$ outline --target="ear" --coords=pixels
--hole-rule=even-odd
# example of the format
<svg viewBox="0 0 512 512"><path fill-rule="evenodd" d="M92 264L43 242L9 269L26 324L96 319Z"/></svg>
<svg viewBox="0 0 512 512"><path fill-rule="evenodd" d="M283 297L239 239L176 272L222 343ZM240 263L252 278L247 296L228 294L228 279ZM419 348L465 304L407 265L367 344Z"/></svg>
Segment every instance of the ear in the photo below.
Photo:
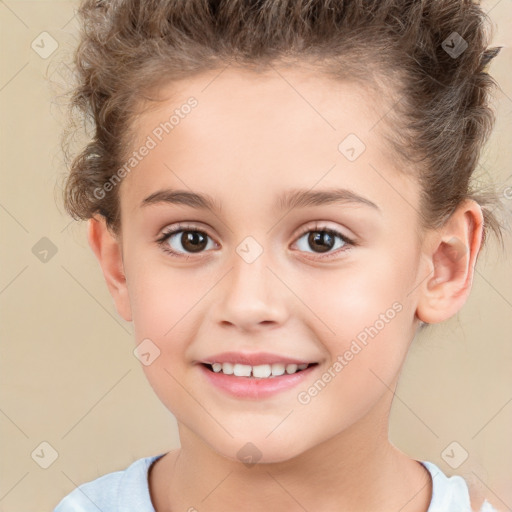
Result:
<svg viewBox="0 0 512 512"><path fill-rule="evenodd" d="M427 253L428 265L431 271L431 275L422 285L416 313L420 320L427 323L439 323L453 316L461 309L470 293L474 273L474 269L481 246L483 230L483 216L480 206L475 201L467 199L454 212L442 228L433 232L428 244L430 248Z"/></svg>
<svg viewBox="0 0 512 512"><path fill-rule="evenodd" d="M113 297L116 308L119 314L127 321L132 321L131 311L122 254L122 246L120 238L119 239L107 228L104 216L98 216L98 218L94 217L88 220L88 240L91 247L99 262L110 293Z"/></svg>

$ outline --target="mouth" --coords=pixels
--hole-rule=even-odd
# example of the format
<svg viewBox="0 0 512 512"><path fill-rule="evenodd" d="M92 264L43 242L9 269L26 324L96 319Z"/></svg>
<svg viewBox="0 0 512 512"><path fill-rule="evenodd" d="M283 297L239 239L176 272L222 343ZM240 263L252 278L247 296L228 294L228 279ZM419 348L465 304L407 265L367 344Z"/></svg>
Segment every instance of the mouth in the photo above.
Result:
<svg viewBox="0 0 512 512"><path fill-rule="evenodd" d="M302 372L314 366L318 366L318 362L301 364L279 363L252 365L224 362L225 363L216 362L214 363L199 363L208 370L213 373L221 374L248 379L272 379L287 375L291 375Z"/></svg>

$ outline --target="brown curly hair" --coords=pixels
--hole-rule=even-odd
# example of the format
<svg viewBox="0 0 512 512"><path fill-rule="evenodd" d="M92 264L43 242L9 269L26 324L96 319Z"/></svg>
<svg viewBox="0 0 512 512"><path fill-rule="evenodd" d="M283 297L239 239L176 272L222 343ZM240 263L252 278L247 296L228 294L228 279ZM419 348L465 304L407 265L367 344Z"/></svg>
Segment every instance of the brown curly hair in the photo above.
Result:
<svg viewBox="0 0 512 512"><path fill-rule="evenodd" d="M484 238L489 227L502 243L501 225L493 210L501 205L495 190L473 189L471 181L483 147L494 125L494 113L489 106L489 92L496 83L486 71L489 61L498 54L500 47L488 48L487 16L476 1L467 0L82 0L77 14L81 23L80 41L74 56L77 82L70 101L71 113L94 127L89 142L78 155L71 157L63 144L70 169L63 191L65 209L75 219L87 219L98 213L105 217L108 226L116 234L120 232L118 188L100 198L93 192L106 184L127 159L136 117L162 86L207 70L220 69L233 64L255 71L268 70L273 63L307 63L326 76L357 81L378 91L390 107L380 124L383 135L404 169L415 172L421 186L421 220L424 227L439 228L464 199L472 198L482 206L484 218Z"/></svg>

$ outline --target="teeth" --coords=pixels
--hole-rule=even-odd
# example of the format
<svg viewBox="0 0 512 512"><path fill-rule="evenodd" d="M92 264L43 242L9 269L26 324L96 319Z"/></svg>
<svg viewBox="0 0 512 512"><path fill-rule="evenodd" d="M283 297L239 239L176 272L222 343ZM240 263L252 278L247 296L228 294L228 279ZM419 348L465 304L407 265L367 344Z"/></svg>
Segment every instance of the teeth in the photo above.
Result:
<svg viewBox="0 0 512 512"><path fill-rule="evenodd" d="M239 364L235 364L233 370L234 375L240 377L250 377L251 375L251 366L247 365ZM224 364L223 367L224 369Z"/></svg>
<svg viewBox="0 0 512 512"><path fill-rule="evenodd" d="M265 364L265 365L254 366L252 369L252 375L253 377L262 378L266 378L270 376L272 372L272 367L269 365Z"/></svg>
<svg viewBox="0 0 512 512"><path fill-rule="evenodd" d="M212 368L215 373L219 373L221 372L227 375L234 375L238 377L245 377L266 378L288 374L293 374L308 367L308 364L286 364L280 363L266 364L255 366L241 364L223 363L212 363Z"/></svg>
<svg viewBox="0 0 512 512"><path fill-rule="evenodd" d="M233 374L234 372L233 365L230 363L223 363L222 366L222 372L225 374Z"/></svg>
<svg viewBox="0 0 512 512"><path fill-rule="evenodd" d="M271 371L273 376L279 376L284 374L285 372L285 365L280 363L274 363L276 364L272 364Z"/></svg>
<svg viewBox="0 0 512 512"><path fill-rule="evenodd" d="M286 373L291 374L296 372L298 368L299 367L295 364L290 364L286 366Z"/></svg>

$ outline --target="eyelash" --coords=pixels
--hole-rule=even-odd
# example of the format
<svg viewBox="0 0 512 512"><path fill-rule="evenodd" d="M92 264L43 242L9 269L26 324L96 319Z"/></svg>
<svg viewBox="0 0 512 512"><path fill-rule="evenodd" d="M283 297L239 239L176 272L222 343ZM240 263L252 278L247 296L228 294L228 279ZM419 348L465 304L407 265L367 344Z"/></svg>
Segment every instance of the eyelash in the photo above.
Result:
<svg viewBox="0 0 512 512"><path fill-rule="evenodd" d="M325 256L317 256L316 259L329 259L338 255L338 253L347 251L352 247L357 245L354 240L350 239L338 231L321 225L316 223L313 227L309 226L302 231L297 237L298 240L308 233L313 232L317 232L326 233L334 237L338 237L344 242L344 246ZM178 224L167 231L163 232L161 236L156 241L163 251L169 254L173 257L183 257L187 258L192 255L180 253L169 248L167 241L171 236L181 232L198 232L211 238L206 232L192 225ZM321 253L312 253L316 255Z"/></svg>

